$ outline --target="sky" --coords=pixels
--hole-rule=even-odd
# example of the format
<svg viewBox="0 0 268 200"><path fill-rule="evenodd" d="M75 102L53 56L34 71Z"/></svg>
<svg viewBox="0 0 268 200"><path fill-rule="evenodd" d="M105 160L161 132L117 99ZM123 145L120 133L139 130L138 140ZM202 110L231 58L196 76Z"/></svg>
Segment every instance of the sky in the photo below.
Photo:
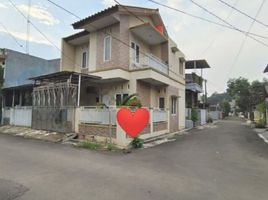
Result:
<svg viewBox="0 0 268 200"><path fill-rule="evenodd" d="M187 60L198 59L206 59L211 67L210 69L205 69L203 74L208 82L208 93L219 92L223 92L226 88L227 81L231 78L237 78L241 76L249 79L249 81L260 80L268 76L262 73L268 63L268 26L262 25L243 15L223 4L218 0L193 0L206 8L237 28L247 32L250 28L250 32L266 37L266 38L254 37L267 45L260 44L239 31L232 30L197 19L191 17L170 9L162 7L146 0L118 0L121 4L154 8L158 8L166 26L170 37L176 42L179 48L185 55ZM36 56L48 59L52 59L60 57L61 38L77 32L77 30L73 30L71 24L78 19L60 9L55 6L46 0L31 0L30 15L30 19L35 26L44 33L47 38L47 40L30 25L29 44L29 53ZM0 0L0 48L7 48L26 53L27 22L19 12L12 6L8 0ZM86 17L115 4L114 0L52 0L56 3L71 11L82 18ZM219 23L223 22L207 13L191 2L191 0L155 0L161 3ZM223 0L253 17L257 16L257 12L261 5L263 0ZM265 2L256 19L268 25L268 2ZM27 16L28 10L29 0L12 0L21 12Z"/></svg>

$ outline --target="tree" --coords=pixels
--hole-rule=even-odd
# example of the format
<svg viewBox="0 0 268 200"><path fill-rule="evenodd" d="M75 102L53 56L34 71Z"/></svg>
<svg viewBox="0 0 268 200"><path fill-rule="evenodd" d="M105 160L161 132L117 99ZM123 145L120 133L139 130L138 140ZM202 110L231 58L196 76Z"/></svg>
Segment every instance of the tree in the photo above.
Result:
<svg viewBox="0 0 268 200"><path fill-rule="evenodd" d="M223 101L221 105L223 113L224 113L224 117L228 116L230 112L231 108L229 102L225 100L226 101Z"/></svg>
<svg viewBox="0 0 268 200"><path fill-rule="evenodd" d="M230 79L227 83L227 88L228 86L227 93L236 101L236 105L239 106L241 112L249 112L251 111L250 90L250 84L248 80L248 79L240 77L236 79Z"/></svg>
<svg viewBox="0 0 268 200"><path fill-rule="evenodd" d="M250 103L252 107L256 107L259 104L263 103L265 100L266 93L265 88L265 82L261 82L257 80L258 81L253 81L251 84L250 89L249 87L250 95Z"/></svg>
<svg viewBox="0 0 268 200"><path fill-rule="evenodd" d="M212 105L216 105L219 104L219 105L224 101L231 101L232 99L229 94L225 92L223 93L218 93L216 92L212 94L208 99L208 103Z"/></svg>

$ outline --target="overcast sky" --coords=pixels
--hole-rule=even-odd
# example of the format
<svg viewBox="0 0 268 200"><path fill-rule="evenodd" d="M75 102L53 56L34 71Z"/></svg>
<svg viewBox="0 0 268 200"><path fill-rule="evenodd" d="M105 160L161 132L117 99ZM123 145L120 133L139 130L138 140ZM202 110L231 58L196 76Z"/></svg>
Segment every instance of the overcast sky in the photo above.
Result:
<svg viewBox="0 0 268 200"><path fill-rule="evenodd" d="M181 51L183 51L187 59L206 59L210 65L211 69L204 70L204 75L208 80L208 90L210 94L215 91L220 92L225 91L227 79L242 76L250 80L263 79L266 75L262 73L265 67L268 63L268 48L239 32L222 27L184 15L178 12L160 6L145 0L117 0L122 4L148 7L153 8L159 8L160 12L167 27L169 35L176 41ZM77 20L77 19L53 5L46 0L31 0L31 20L54 44L60 47L61 38L69 35L75 32L70 25ZM26 20L9 4L8 0L0 0L0 48L8 48L23 52L25 52L26 26ZM243 30L248 31L253 21L253 20L242 15L216 0L194 0L230 23L236 27ZM54 0L54 1L83 18L88 16L115 4L114 0ZM32 27L30 28L30 54L49 59L60 57L60 52ZM155 0L162 3L217 22L223 23L216 18L210 15L195 5L189 0ZM235 6L254 18L263 0L223 0L228 3ZM268 38L268 27L255 22L249 31ZM261 22L268 24L268 2L265 2L257 18ZM27 15L29 0L12 0L23 13ZM8 29L23 47L22 49L7 32ZM259 40L268 45L268 39L255 37ZM243 41L245 41L240 53L239 50ZM1 25L2 23L6 29Z"/></svg>

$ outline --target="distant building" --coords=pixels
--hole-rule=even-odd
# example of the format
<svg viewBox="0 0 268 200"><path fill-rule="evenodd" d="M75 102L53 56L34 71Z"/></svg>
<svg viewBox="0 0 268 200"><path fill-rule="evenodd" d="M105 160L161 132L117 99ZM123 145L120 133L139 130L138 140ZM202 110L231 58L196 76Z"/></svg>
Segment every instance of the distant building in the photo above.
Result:
<svg viewBox="0 0 268 200"><path fill-rule="evenodd" d="M43 75L56 72L60 70L60 59L47 60L45 59L26 54L12 50L8 49L0 49L0 64L3 70L3 76L2 99L2 108L9 108L17 106L32 106L32 94L34 83L34 81L28 79L31 77Z"/></svg>

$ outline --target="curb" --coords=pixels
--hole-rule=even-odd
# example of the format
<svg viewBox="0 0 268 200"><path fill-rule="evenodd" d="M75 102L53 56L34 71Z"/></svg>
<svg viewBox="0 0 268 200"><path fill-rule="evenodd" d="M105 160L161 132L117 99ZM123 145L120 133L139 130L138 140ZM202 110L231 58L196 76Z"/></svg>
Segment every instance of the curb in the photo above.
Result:
<svg viewBox="0 0 268 200"><path fill-rule="evenodd" d="M263 138L264 142L268 144L268 139L267 139L260 133L258 133L258 135L262 140Z"/></svg>

